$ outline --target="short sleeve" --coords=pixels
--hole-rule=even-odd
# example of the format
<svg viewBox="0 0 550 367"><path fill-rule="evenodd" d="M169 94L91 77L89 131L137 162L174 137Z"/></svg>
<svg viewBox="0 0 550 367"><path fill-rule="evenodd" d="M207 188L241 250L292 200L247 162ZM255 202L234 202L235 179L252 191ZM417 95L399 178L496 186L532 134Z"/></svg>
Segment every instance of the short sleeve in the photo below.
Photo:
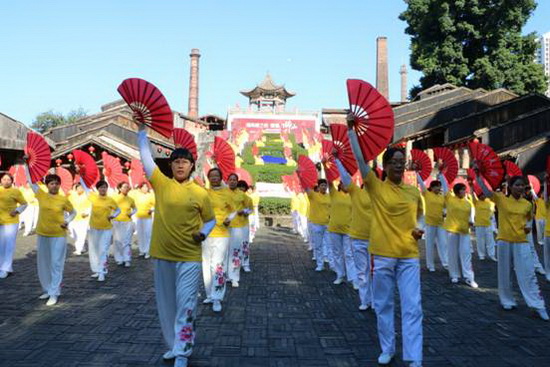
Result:
<svg viewBox="0 0 550 367"><path fill-rule="evenodd" d="M24 205L28 204L24 197L24 196L20 190L17 190L16 199L16 200L20 205Z"/></svg>
<svg viewBox="0 0 550 367"><path fill-rule="evenodd" d="M251 196L245 195L246 199L245 206L250 209L254 208L253 207L252 199L249 197Z"/></svg>
<svg viewBox="0 0 550 367"><path fill-rule="evenodd" d="M491 196L491 200L495 203L497 207L500 205L502 205L502 203L505 197L503 193L501 192L496 192Z"/></svg>
<svg viewBox="0 0 550 367"><path fill-rule="evenodd" d="M153 172L149 181L150 181L155 191L161 188L168 178L162 173L158 167L159 166L155 166Z"/></svg>
<svg viewBox="0 0 550 367"><path fill-rule="evenodd" d="M200 209L201 217L202 221L204 222L208 222L216 218L215 217L215 216L209 196L205 193L203 196Z"/></svg>
<svg viewBox="0 0 550 367"><path fill-rule="evenodd" d="M382 181L378 179L376 175L372 169L371 168L367 174L364 179L365 186L370 193L377 193L379 190L380 186L382 183Z"/></svg>
<svg viewBox="0 0 550 367"><path fill-rule="evenodd" d="M43 200L46 195L46 194L43 190L39 189L35 194L35 198L40 202L40 200ZM22 194L18 194L22 196L23 198ZM24 201L24 198L23 199Z"/></svg>

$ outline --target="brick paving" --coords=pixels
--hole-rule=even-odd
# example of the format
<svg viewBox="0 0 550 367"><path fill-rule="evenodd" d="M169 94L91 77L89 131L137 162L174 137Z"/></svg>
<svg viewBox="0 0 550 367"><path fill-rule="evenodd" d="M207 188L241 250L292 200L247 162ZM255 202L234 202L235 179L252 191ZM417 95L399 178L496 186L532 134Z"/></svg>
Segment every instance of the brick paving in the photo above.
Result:
<svg viewBox="0 0 550 367"><path fill-rule="evenodd" d="M189 366L251 366L290 367L295 366L330 367L375 366L379 351L374 314L370 311L362 313L357 310L358 301L356 292L348 285L333 286L334 274L328 271L316 274L310 252L285 228L261 229L252 251L252 274L243 274L240 287L229 290L222 314L214 314L208 306L199 305L196 346ZM0 366L171 366L160 358L165 350L155 308L151 260L134 259L132 268L117 267L111 258L109 278L102 284L91 279L87 256L69 255L66 262L63 294L58 305L50 308L37 298L40 293L36 272L35 237L19 237L14 269L17 273L0 282ZM422 272L424 317L425 366L550 366L550 324L534 318L518 294L519 310L506 312L499 308L496 289L496 264L490 261L480 262L476 260L473 265L480 288L475 290L463 285L449 285L447 274L440 269L435 273ZM550 285L538 276L543 295L549 300ZM399 349L394 366L403 366Z"/></svg>

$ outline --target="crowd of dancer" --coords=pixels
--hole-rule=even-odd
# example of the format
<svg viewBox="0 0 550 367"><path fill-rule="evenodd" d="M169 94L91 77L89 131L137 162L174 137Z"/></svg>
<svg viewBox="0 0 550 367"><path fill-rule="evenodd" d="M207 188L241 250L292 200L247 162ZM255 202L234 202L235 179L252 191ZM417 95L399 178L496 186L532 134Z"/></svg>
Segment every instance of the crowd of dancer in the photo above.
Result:
<svg viewBox="0 0 550 367"><path fill-rule="evenodd" d="M395 355L394 290L399 289L403 335L403 358L415 367L422 366L423 342L420 267L418 240L425 236L425 266L429 272L435 271L435 249L442 266L449 274L450 283L458 283L461 277L468 286L477 288L472 265L473 246L470 240L470 229L475 229L478 257L498 262L498 286L500 302L505 310L517 307L511 288L512 263L524 301L544 320L548 320L545 304L539 290L535 270L550 277L550 226L545 228L549 203L546 177L542 197L538 199L523 177L511 177L501 191L491 191L478 175L476 179L483 192L478 197L462 183L450 187L442 173L427 186L418 178L419 188L403 183L406 164L405 150L389 147L383 155L383 177L365 161L349 116L349 138L363 181L361 185L354 181L337 157L336 162L340 176L339 183L319 179L315 188L293 193L291 204L293 228L313 252L316 272L324 271L326 262L335 273L334 285L349 282L358 293L360 311L373 309L377 316L378 334L382 352L377 362L389 364ZM251 272L250 245L259 226L258 208L259 196L233 172L226 176L219 168L213 168L207 173L208 185L204 188L191 178L195 167L195 158L188 149L176 148L169 157L172 178L165 176L154 162L145 128L140 124L138 145L147 181L132 190L127 182L118 183L116 194L103 179L90 188L81 180L67 196L61 193L59 176L51 173L44 178L44 185L33 184L27 169L28 188L21 190L13 186L13 177L6 173L1 175L0 200L0 278L6 278L11 271L18 229L21 223L27 235L36 230L38 277L48 306L56 304L60 294L67 246L65 234L69 232L74 241L75 255L83 255L87 243L92 276L100 282L107 280L109 252L112 248L116 264L131 268L132 255L131 246L132 236L136 231L140 257L153 258L156 299L162 332L169 349L164 355L165 360L175 358L175 366L185 366L194 346L195 331L194 327L201 275L206 294L202 302L211 305L214 312L221 312L227 285L238 288L241 271ZM538 260L534 244L544 244L544 267Z"/></svg>

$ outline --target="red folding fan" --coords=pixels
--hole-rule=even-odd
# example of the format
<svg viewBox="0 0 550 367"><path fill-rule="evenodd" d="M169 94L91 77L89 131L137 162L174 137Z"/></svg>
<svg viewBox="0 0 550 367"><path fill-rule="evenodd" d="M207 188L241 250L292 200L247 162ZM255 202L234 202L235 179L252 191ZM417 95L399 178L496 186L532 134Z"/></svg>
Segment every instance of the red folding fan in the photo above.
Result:
<svg viewBox="0 0 550 367"><path fill-rule="evenodd" d="M47 172L50 167L51 155L49 146L41 135L30 131L27 135L27 139L25 149L25 154L27 157L27 162L32 183L35 183L41 180Z"/></svg>
<svg viewBox="0 0 550 367"><path fill-rule="evenodd" d="M125 181L125 176L122 171L122 167L119 161L114 157L105 152L102 152L103 168L103 172L102 172L109 184L109 186L114 188L121 182Z"/></svg>
<svg viewBox="0 0 550 367"><path fill-rule="evenodd" d="M486 144L470 142L468 145L473 162L476 163L480 173L489 183L493 189L496 189L501 183L504 173L504 168L497 154Z"/></svg>
<svg viewBox="0 0 550 367"><path fill-rule="evenodd" d="M541 185L539 180L536 176L532 175L528 175L527 178L528 178L529 184L537 196L539 194L541 187Z"/></svg>
<svg viewBox="0 0 550 367"><path fill-rule="evenodd" d="M213 149L213 157L217 165L221 170L223 174L223 180L226 182L230 174L235 172L235 154L233 150L227 141L219 137L215 137Z"/></svg>
<svg viewBox="0 0 550 367"><path fill-rule="evenodd" d="M452 183L457 176L459 167L458 168L458 163L454 154L450 149L443 147L438 147L433 149L434 153L434 159L439 165L439 169L441 173L443 173L448 183Z"/></svg>
<svg viewBox="0 0 550 367"><path fill-rule="evenodd" d="M14 180L13 185L20 187L26 185L27 181L24 166L22 165L14 165L9 168L8 172L13 176Z"/></svg>
<svg viewBox="0 0 550 367"><path fill-rule="evenodd" d="M174 117L171 109L163 94L154 85L142 79L136 78L130 78L123 81L117 89L121 96L132 110L135 118L139 123L144 124L166 137L170 138L172 134Z"/></svg>
<svg viewBox="0 0 550 367"><path fill-rule="evenodd" d="M147 182L146 178L145 178L143 166L140 160L135 158L131 161L129 173L129 177L132 188L135 188L136 185L141 185L141 183L146 182Z"/></svg>
<svg viewBox="0 0 550 367"><path fill-rule="evenodd" d="M432 165L431 161L429 157L426 153L421 150L417 149L412 149L411 152L412 165L414 169L418 172L423 181L427 179L430 175L432 170Z"/></svg>
<svg viewBox="0 0 550 367"><path fill-rule="evenodd" d="M184 148L190 151L196 162L197 158L197 147L193 135L186 130L182 128L174 128L173 133L173 137L176 148Z"/></svg>
<svg viewBox="0 0 550 367"><path fill-rule="evenodd" d="M347 79L347 87L350 110L354 117L354 128L358 136L359 143L365 160L368 161L374 159L381 152L385 149L392 139L394 130L394 116L392 108L386 99L370 84L361 80L351 79Z"/></svg>
<svg viewBox="0 0 550 367"><path fill-rule="evenodd" d="M298 166L296 172L300 181L302 188L313 188L317 183L318 177L316 168L315 164L311 160L311 159L304 155L300 155L298 159Z"/></svg>
<svg viewBox="0 0 550 367"><path fill-rule="evenodd" d="M56 174L60 177L61 181L61 188L67 195L70 190L71 190L73 183L73 177L70 171L62 167L56 167L55 170Z"/></svg>
<svg viewBox="0 0 550 367"><path fill-rule="evenodd" d="M483 194L483 190L479 184L478 184L475 171L473 169L469 168L467 171L468 180L471 180L473 184L473 189L477 196L479 196ZM491 190L491 186L487 180L483 177L481 175L481 178L485 186L490 190Z"/></svg>
<svg viewBox="0 0 550 367"><path fill-rule="evenodd" d="M80 176L88 188L92 188L92 187L99 179L99 171L96 163L92 156L85 152L80 150L73 150L74 160L74 165L78 168L78 172Z"/></svg>
<svg viewBox="0 0 550 367"><path fill-rule="evenodd" d="M346 125L338 124L331 124L330 127L332 138L333 146L337 153L338 158L341 162L350 175L354 175L358 169L357 163L350 144Z"/></svg>
<svg viewBox="0 0 550 367"><path fill-rule="evenodd" d="M239 180L244 180L249 186L253 184L253 180L252 177L248 171L242 168L236 168L235 171L239 178Z"/></svg>
<svg viewBox="0 0 550 367"><path fill-rule="evenodd" d="M337 180L340 176L333 153L333 149L334 149L332 141L323 138L322 142L322 152L323 164L326 174L327 180L331 182Z"/></svg>
<svg viewBox="0 0 550 367"><path fill-rule="evenodd" d="M510 177L517 176L523 176L522 170L514 163L510 161L506 160L503 163L505 169L506 175Z"/></svg>

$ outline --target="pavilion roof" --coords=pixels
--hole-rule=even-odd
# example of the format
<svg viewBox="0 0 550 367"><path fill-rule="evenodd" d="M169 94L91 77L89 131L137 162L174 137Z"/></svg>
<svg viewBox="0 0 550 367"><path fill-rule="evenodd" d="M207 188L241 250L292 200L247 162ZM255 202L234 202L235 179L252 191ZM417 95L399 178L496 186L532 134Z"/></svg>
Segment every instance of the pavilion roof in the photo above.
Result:
<svg viewBox="0 0 550 367"><path fill-rule="evenodd" d="M239 92L245 96L253 98L261 95L265 93L269 93L279 95L286 99L287 98L295 96L295 93L287 90L284 85L278 85L272 80L271 75L267 73L263 81L254 88L249 90Z"/></svg>

